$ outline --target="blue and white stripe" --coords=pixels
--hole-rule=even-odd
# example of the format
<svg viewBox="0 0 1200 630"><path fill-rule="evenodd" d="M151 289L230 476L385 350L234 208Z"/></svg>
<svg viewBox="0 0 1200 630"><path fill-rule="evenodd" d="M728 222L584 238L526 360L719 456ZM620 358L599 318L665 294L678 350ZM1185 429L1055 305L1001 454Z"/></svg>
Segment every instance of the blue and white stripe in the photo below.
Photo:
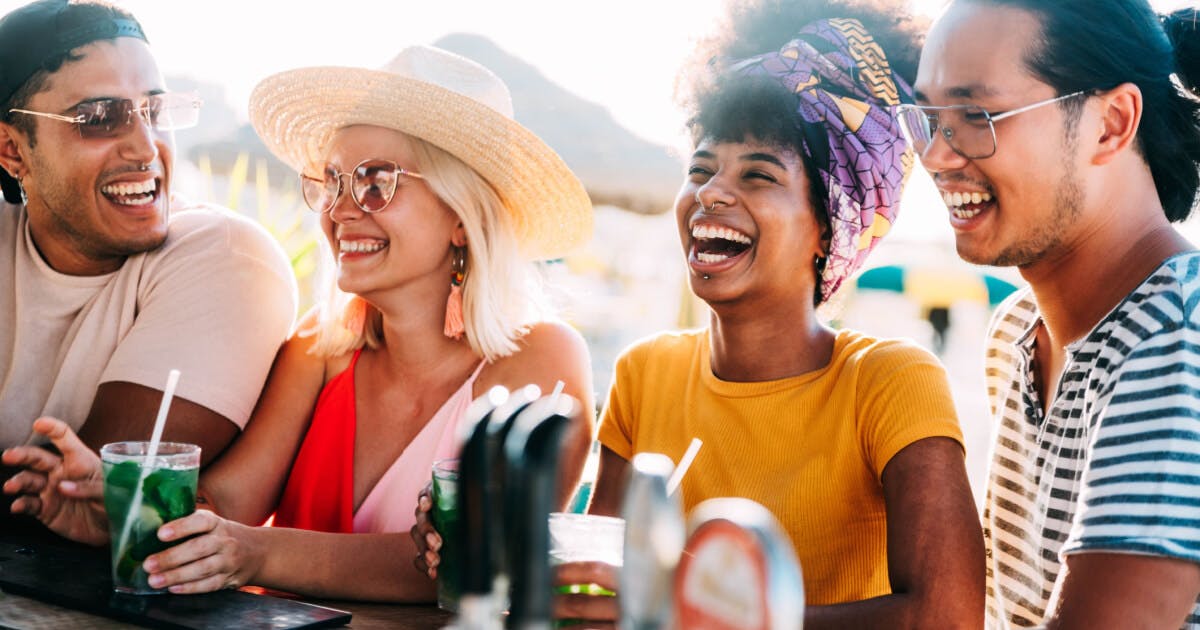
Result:
<svg viewBox="0 0 1200 630"><path fill-rule="evenodd" d="M997 426L983 520L988 547L987 602L989 623L1000 628L1042 625L1066 554L1097 550L1168 556L1200 562L1200 253L1188 253L1167 260L1084 338L1067 346L1068 355L1055 400L1046 415L1033 383L1031 365L1040 313L1028 290L1011 297L997 312L992 321L986 360L988 393ZM1200 630L1200 597L1183 627Z"/></svg>

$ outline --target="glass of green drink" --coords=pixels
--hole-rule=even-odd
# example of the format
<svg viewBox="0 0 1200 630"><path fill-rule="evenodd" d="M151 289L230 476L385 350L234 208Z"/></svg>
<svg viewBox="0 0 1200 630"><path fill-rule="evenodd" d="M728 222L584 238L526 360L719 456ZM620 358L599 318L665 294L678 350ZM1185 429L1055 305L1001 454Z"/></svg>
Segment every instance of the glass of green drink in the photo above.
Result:
<svg viewBox="0 0 1200 630"><path fill-rule="evenodd" d="M152 462L147 457L150 442L143 441L108 443L100 450L104 477L104 501L109 520L112 555L112 571L114 590L121 593L142 595L166 592L149 586L142 564L146 558L175 544L159 541L156 530L163 524L190 514L194 511L201 451L198 445L166 442L160 443Z"/></svg>
<svg viewBox="0 0 1200 630"><path fill-rule="evenodd" d="M432 469L432 523L444 542L439 552L440 562L437 568L437 597L439 609L457 612L460 591L461 555L461 544L455 537L459 523L459 513L457 503L459 459L446 459L434 462Z"/></svg>

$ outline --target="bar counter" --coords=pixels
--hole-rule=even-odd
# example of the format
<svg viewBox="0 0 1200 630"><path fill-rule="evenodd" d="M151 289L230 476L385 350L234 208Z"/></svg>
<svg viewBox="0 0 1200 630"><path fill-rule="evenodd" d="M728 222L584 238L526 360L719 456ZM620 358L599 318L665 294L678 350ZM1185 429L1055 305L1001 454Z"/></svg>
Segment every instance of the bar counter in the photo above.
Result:
<svg viewBox="0 0 1200 630"><path fill-rule="evenodd" d="M74 605L58 605L77 594L69 592L61 598L49 593L60 583L88 584L95 587L84 592L95 594L97 582L104 581L100 589L109 593L107 551L70 543L48 533L43 529L18 526L11 518L0 519L0 541L6 553L0 555L0 581L11 583L6 589L0 582L0 628L34 629L133 628L142 626L79 609ZM452 619L452 615L437 608L435 604L421 605L386 604L297 598L286 595L287 599L352 613L352 619L347 627L357 629L393 628L404 630L434 630L446 626ZM243 588L244 593L227 593L216 598L243 616L218 626L232 627L244 625L247 611L254 612L256 598L261 597L265 607L279 599L260 594L263 589ZM38 587L34 597L26 583L16 588L11 585L13 581L21 582L30 576L49 577L47 588ZM72 566L63 579L63 558L81 558L77 568ZM150 598L172 597L182 604L184 598L207 596L151 595Z"/></svg>

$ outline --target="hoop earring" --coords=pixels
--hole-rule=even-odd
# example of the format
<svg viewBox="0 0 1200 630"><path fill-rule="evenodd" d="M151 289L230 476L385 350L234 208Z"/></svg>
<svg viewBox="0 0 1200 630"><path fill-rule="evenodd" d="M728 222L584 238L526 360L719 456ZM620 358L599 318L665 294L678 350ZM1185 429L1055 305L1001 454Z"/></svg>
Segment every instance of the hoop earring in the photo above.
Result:
<svg viewBox="0 0 1200 630"><path fill-rule="evenodd" d="M447 301L443 332L446 337L460 340L465 331L465 326L463 316L463 300L461 287L465 277L466 255L467 251L465 247L452 246L453 254L450 294Z"/></svg>

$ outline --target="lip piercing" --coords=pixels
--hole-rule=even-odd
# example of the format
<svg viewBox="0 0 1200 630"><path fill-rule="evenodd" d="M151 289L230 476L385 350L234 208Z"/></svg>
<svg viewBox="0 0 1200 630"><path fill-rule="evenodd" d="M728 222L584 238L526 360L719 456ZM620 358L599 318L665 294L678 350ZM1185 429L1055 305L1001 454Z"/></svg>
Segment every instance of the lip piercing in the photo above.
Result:
<svg viewBox="0 0 1200 630"><path fill-rule="evenodd" d="M138 170L142 172L145 172L150 170L151 164L149 163L138 164Z"/></svg>

